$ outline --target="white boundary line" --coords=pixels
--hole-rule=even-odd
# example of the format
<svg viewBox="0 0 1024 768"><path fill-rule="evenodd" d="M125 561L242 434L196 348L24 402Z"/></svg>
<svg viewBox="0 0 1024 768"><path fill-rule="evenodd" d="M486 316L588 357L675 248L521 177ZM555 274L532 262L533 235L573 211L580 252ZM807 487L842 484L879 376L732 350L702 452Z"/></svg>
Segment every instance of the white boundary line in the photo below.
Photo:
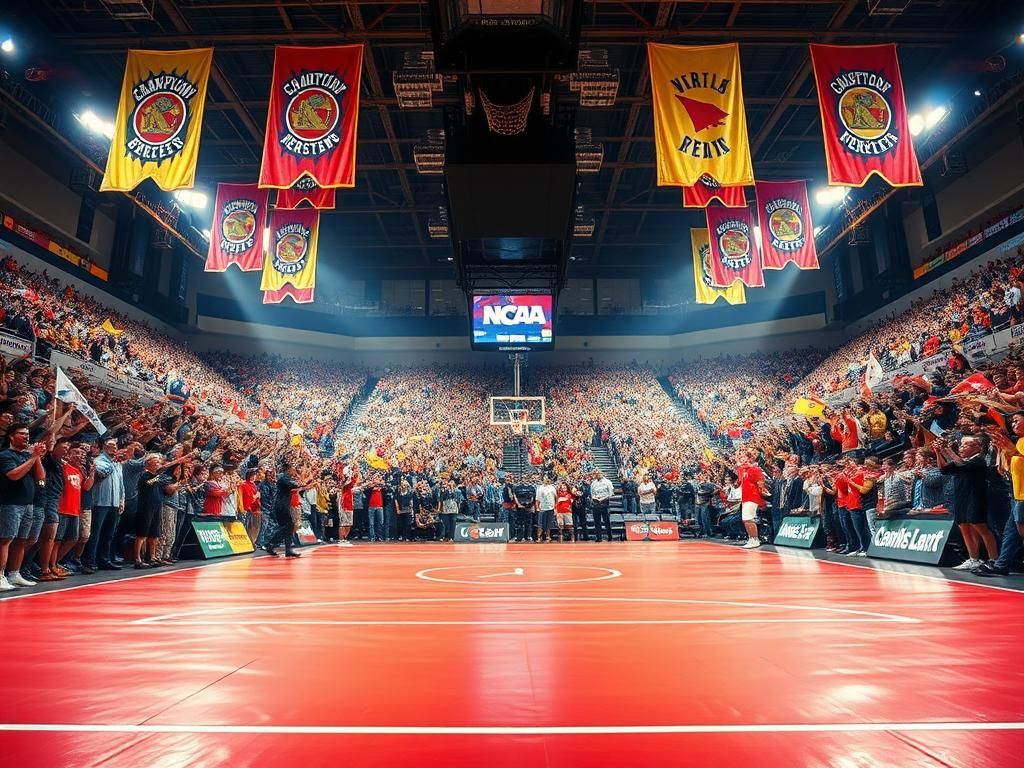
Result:
<svg viewBox="0 0 1024 768"><path fill-rule="evenodd" d="M381 726L335 725L323 726L301 725L131 724L17 723L0 723L0 732L61 732L86 733L163 734L339 735L481 735L520 736L670 734L723 734L831 733L941 732L1024 731L1024 722L941 721L937 722L882 722L782 724L714 724L535 726Z"/></svg>
<svg viewBox="0 0 1024 768"><path fill-rule="evenodd" d="M605 571L604 575L584 578L522 581L488 582L484 584L477 580L441 578L427 575L433 572L472 568L481 568L508 567L503 564L479 563L471 564L429 568L418 571L415 575L418 579L440 583L467 584L477 586L494 586L498 587L509 586L520 587L525 586L578 583L603 581L621 577L622 572L612 568L597 566L554 564L530 564L530 568L558 568L578 570Z"/></svg>
<svg viewBox="0 0 1024 768"><path fill-rule="evenodd" d="M897 623L895 619L841 618L827 618L759 619L748 619L641 620L512 620L470 621L364 620L242 620L226 625L224 621L211 620L162 622L156 625L163 627L196 626L266 626L273 625L296 626L510 626L635 625L692 625L735 624L800 624L837 623L844 624L867 623ZM907 619L906 624L916 620Z"/></svg>
<svg viewBox="0 0 1024 768"><path fill-rule="evenodd" d="M172 613L137 619L129 623L137 625L158 624L179 618L231 612L263 610L285 610L290 608L338 606L458 603L535 602L613 602L651 604L710 605L749 608L778 608L796 611L814 611L833 614L853 615L860 621L903 623L921 623L920 619L864 610L787 604L729 601L657 598L577 596L490 596L480 597L389 598L319 602L302 602L257 606L219 606L191 611ZM222 618L210 623L225 624L226 620ZM271 623L258 620L244 623ZM785 622L785 619L775 619L772 623ZM180 623L174 620L173 625ZM493 622L479 622L485 624Z"/></svg>

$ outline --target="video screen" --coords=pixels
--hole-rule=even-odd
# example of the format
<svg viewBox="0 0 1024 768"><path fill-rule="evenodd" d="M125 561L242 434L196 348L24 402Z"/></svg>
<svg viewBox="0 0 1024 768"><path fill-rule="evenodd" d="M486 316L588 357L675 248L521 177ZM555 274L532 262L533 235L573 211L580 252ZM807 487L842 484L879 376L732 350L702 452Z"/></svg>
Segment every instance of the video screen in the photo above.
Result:
<svg viewBox="0 0 1024 768"><path fill-rule="evenodd" d="M540 295L473 295L472 300L472 348L484 349L518 345L539 348L552 348L554 343L553 325L554 299L550 294Z"/></svg>

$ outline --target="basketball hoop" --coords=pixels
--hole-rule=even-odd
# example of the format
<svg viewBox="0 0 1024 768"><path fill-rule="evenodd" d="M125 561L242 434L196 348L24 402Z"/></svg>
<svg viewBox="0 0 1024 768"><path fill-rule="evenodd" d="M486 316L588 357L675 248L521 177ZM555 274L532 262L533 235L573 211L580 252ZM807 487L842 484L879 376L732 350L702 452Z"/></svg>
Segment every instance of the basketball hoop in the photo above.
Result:
<svg viewBox="0 0 1024 768"><path fill-rule="evenodd" d="M517 436L522 436L525 431L526 423L529 413L527 409L510 409L509 412L511 419L510 427L513 434Z"/></svg>
<svg viewBox="0 0 1024 768"><path fill-rule="evenodd" d="M525 97L512 105L500 105L492 103L483 91L479 91L481 104L486 118L489 130L493 133L504 136L518 135L525 132L536 89L534 85Z"/></svg>

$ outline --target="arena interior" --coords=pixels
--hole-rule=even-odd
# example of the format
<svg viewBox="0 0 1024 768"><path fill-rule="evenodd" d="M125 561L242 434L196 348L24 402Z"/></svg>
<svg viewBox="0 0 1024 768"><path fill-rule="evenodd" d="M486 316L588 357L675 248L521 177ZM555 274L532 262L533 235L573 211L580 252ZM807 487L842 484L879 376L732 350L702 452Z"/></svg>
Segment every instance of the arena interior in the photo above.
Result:
<svg viewBox="0 0 1024 768"><path fill-rule="evenodd" d="M0 681L0 766L133 768L318 766L572 768L643 766L1006 768L1022 764L1024 741L1024 345L1024 6L1002 0L10 0L0 4Z"/></svg>

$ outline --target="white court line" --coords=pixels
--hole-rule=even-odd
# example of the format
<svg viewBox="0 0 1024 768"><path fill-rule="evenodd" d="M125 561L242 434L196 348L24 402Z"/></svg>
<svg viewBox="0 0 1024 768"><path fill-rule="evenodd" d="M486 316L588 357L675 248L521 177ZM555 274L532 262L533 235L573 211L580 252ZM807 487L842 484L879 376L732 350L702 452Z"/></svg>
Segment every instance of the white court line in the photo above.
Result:
<svg viewBox="0 0 1024 768"><path fill-rule="evenodd" d="M689 625L712 624L790 624L835 623L847 624L862 623L910 623L919 621L915 619L828 618L800 618L786 619L754 618L750 619L698 619L676 620L503 620L481 621L409 620L295 620L280 619L232 621L230 626L252 626L275 625L298 626L544 626L569 625ZM185 620L181 621L162 622L148 626L226 626L224 621ZM135 624L143 623L137 620Z"/></svg>
<svg viewBox="0 0 1024 768"><path fill-rule="evenodd" d="M284 610L292 608L339 606L457 603L483 602L489 604L501 602L613 602L649 604L709 605L748 608L769 608L796 611L816 611L826 613L849 615L877 622L910 623L922 623L919 619L864 610L790 604L683 599L581 596L491 596L485 597L386 598L321 602L311 601L269 605L219 606L191 611L170 613L133 620L131 624L155 624L177 619L214 614L219 616L228 612L264 610ZM220 618L215 624L225 624L225 618Z"/></svg>
<svg viewBox="0 0 1024 768"><path fill-rule="evenodd" d="M480 735L523 736L668 734L725 734L831 733L1020 731L1024 729L1024 722L943 721L939 722L872 722L838 723L724 724L545 726L360 726L264 725L148 724L0 723L0 732L61 732L84 733L165 734L334 735Z"/></svg>
<svg viewBox="0 0 1024 768"><path fill-rule="evenodd" d="M602 581L622 577L622 572L616 569L599 566L531 563L530 568L559 568L577 570L604 571L603 575L598 576L564 579L546 579L523 581L489 582L486 585L499 587L508 586L516 587L558 584L567 584ZM474 564L426 568L415 573L416 578L428 581L440 583L465 584L479 586L481 582L470 579L447 578L428 575L437 572L471 568L508 567L502 564Z"/></svg>

